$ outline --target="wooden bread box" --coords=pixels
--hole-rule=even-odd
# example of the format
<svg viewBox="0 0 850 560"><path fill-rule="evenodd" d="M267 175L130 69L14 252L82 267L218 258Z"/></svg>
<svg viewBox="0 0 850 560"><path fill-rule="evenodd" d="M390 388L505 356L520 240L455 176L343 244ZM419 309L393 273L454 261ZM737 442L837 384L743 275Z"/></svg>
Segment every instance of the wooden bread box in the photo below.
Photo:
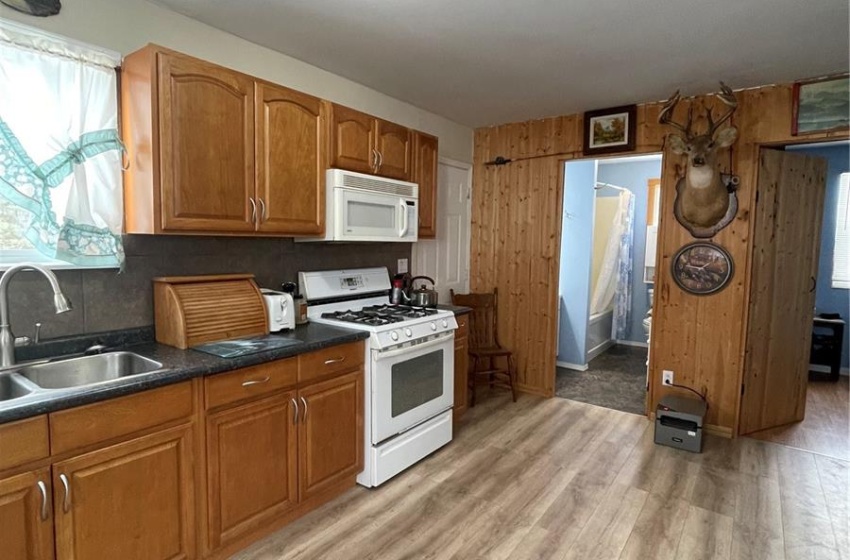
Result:
<svg viewBox="0 0 850 560"><path fill-rule="evenodd" d="M183 349L211 342L244 337L265 335L269 333L267 315L263 297L251 273L223 275L168 277L154 278L155 329L157 342Z"/></svg>

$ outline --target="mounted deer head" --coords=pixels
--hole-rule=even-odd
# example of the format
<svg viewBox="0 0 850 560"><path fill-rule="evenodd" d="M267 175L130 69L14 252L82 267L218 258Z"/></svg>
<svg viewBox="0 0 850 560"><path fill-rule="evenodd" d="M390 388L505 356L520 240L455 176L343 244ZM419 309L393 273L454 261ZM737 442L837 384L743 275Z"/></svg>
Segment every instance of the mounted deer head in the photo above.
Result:
<svg viewBox="0 0 850 560"><path fill-rule="evenodd" d="M674 110L680 100L680 94L677 90L664 105L658 117L659 123L673 127L681 133L668 135L669 145L675 154L688 156L688 162L685 177L679 181L674 211L677 218L695 237L710 237L731 221L737 211L737 199L733 191L738 179L722 173L717 169L717 155L719 150L731 146L737 138L737 128L730 126L718 131L720 125L729 120L737 107L737 101L731 89L721 81L721 90L716 95L727 108L716 123L710 107L705 110L709 128L702 134L696 134L692 131L693 117L693 103L689 108L686 124L682 125L671 119Z"/></svg>

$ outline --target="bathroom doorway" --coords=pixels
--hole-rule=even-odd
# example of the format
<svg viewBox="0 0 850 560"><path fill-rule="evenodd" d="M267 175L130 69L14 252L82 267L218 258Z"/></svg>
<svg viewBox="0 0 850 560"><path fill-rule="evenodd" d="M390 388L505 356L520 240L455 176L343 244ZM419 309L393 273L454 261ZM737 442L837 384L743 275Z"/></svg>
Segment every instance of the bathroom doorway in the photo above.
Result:
<svg viewBox="0 0 850 560"><path fill-rule="evenodd" d="M639 414L645 414L646 376L660 195L661 153L642 156L565 162L559 296L559 336L556 387L556 396Z"/></svg>

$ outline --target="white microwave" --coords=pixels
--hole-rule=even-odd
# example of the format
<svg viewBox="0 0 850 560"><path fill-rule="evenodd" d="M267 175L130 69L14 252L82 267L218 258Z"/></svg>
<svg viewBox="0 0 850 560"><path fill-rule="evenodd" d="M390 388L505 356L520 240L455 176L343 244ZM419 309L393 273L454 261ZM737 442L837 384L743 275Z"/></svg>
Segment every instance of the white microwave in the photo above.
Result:
<svg viewBox="0 0 850 560"><path fill-rule="evenodd" d="M325 236L321 238L305 238L298 241L407 242L416 242L418 238L418 184L337 169L328 169L326 177L326 215Z"/></svg>

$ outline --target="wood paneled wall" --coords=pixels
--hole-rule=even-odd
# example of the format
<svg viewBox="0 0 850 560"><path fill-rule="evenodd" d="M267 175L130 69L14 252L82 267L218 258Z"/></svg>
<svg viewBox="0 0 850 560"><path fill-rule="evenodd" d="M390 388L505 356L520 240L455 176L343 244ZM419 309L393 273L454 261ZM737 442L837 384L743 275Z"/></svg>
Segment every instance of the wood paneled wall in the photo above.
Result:
<svg viewBox="0 0 850 560"><path fill-rule="evenodd" d="M499 333L503 343L516 352L520 390L553 397L557 347L558 285L564 161L582 157L582 115L570 115L476 130L474 151L471 271L471 289L481 291L500 288ZM729 251L735 262L735 277L721 293L699 298L682 292L673 282L668 270L674 253L693 238L676 222L672 212L676 180L681 176L683 159L665 152L662 180L662 198L651 361L651 408L668 389L661 386L661 370L673 369L678 382L707 391L710 404L707 422L723 433L733 434L737 423L747 308L752 231L751 212L754 202L759 146L820 141L829 138L848 138L847 132L791 137L792 89L790 83L736 92L740 104L732 122L739 128L739 139L731 151L732 170L741 177L737 219L713 239ZM668 129L656 123L661 103L651 103L638 106L636 153L661 152ZM499 156L512 159L533 157L501 166L483 165ZM720 108L711 95L692 98L690 102ZM683 120L689 102L683 101L674 118Z"/></svg>

